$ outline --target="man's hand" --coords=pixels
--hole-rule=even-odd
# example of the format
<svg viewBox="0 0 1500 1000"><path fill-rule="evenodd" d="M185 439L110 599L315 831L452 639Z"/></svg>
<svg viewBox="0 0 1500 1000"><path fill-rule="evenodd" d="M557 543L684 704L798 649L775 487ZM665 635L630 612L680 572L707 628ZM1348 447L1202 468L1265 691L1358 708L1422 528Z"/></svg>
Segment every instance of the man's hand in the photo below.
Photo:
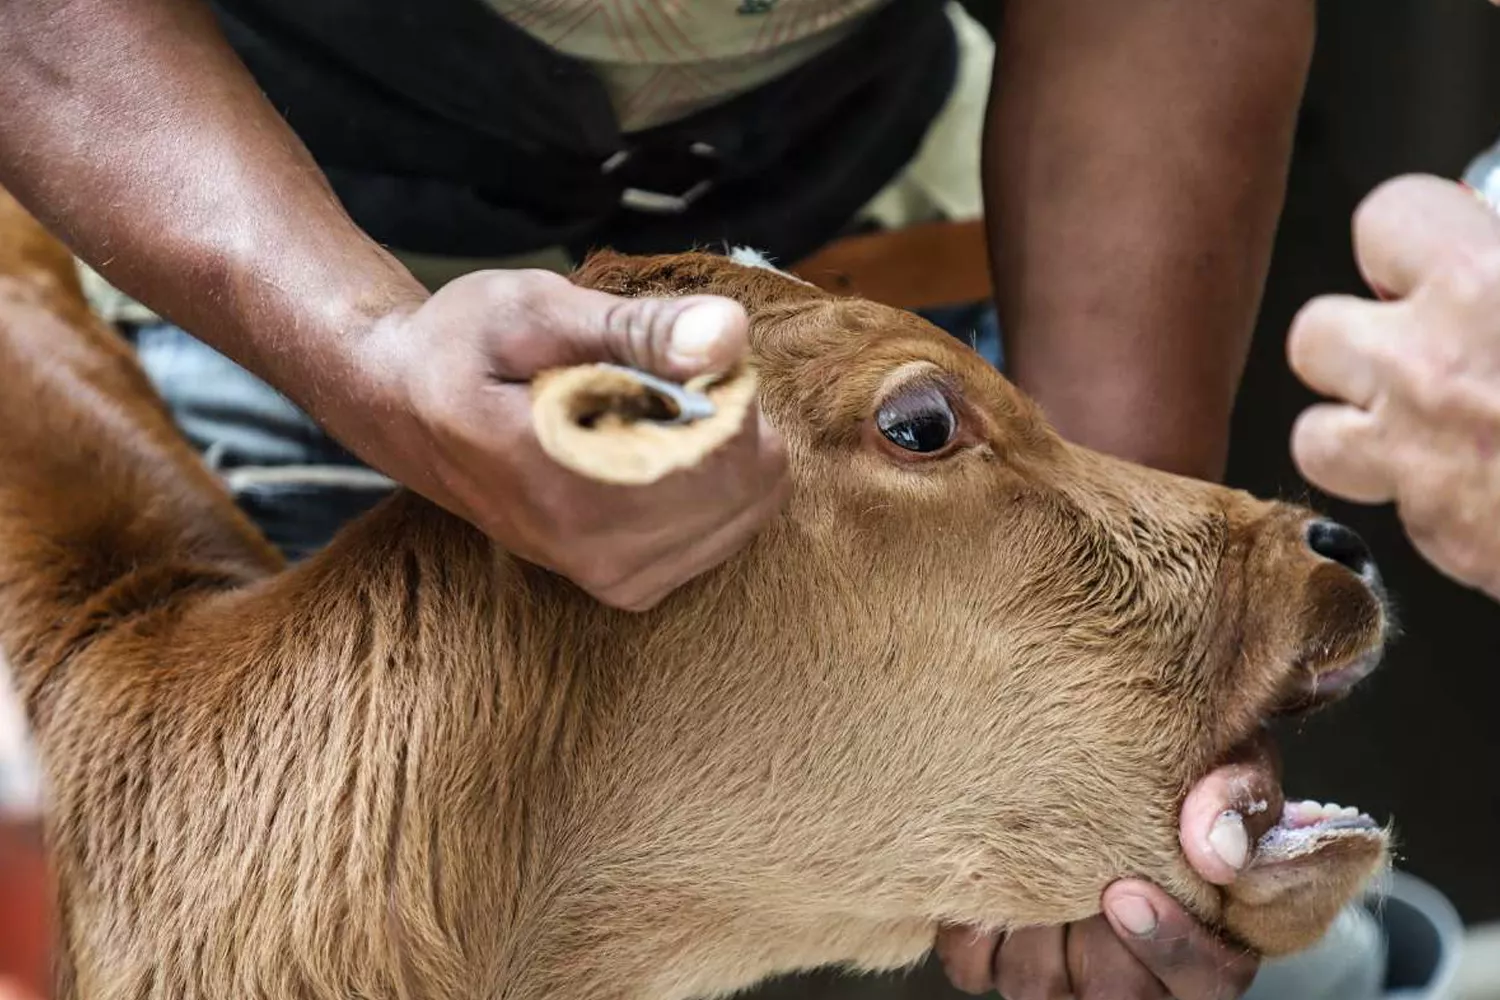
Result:
<svg viewBox="0 0 1500 1000"><path fill-rule="evenodd" d="M940 933L937 948L952 984L975 995L996 990L1007 1000L1166 1000L1235 1000L1247 991L1259 967L1258 957L1220 939L1157 886L1125 879L1108 887L1102 899L1104 914L1066 927L1029 928L1003 935L982 935L965 928L950 928ZM1280 792L1272 766L1262 757L1220 767L1191 790L1181 812L1180 839L1185 856L1199 876L1216 885L1228 885L1249 863L1253 833L1242 820L1253 802L1280 801ZM1254 826L1270 825L1277 809L1258 812Z"/></svg>
<svg viewBox="0 0 1500 1000"><path fill-rule="evenodd" d="M1500 599L1500 382L1500 216L1459 185L1431 177L1408 177L1386 183L1365 200L1355 218L1355 249L1363 275L1384 303L1346 296L1326 296L1309 303L1298 316L1288 338L1291 367L1312 388L1337 400L1305 411L1294 428L1291 451L1307 480L1338 496L1365 503L1392 502L1417 549L1447 575Z"/></svg>
<svg viewBox="0 0 1500 1000"><path fill-rule="evenodd" d="M485 272L453 283L432 297L391 255L354 225L314 161L228 46L205 0L61 0L51 5L0 5L0 182L115 284L275 386L369 463L471 521L519 555L562 573L608 604L641 609L737 549L774 512L787 489L780 443L753 412L739 435L703 464L649 487L610 488L567 472L540 451L530 428L528 380L542 368L607 359L678 379L729 365L746 351L744 312L727 300L623 300L580 289L551 274ZM79 155L78 136L89 136L89 155Z"/></svg>
<svg viewBox="0 0 1500 1000"><path fill-rule="evenodd" d="M752 408L738 435L695 468L679 471L650 486L619 486L594 482L557 464L540 449L530 421L530 381L538 372L562 366L605 361L635 367L675 381L728 369L746 355L748 320L739 304L724 298L624 299L577 287L550 272L478 272L451 283L419 307L379 322L356 352L347 396L320 407L319 417L372 464L478 526L517 555L567 576L604 603L636 611L651 607L674 588L731 556L779 509L790 488L781 440Z"/></svg>

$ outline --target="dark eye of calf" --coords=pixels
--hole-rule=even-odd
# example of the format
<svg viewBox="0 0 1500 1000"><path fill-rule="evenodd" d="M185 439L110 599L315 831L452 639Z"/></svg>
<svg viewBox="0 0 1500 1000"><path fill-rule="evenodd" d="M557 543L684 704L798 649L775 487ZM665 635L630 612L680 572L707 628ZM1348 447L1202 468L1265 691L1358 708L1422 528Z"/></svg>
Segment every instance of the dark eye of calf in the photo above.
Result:
<svg viewBox="0 0 1500 1000"><path fill-rule="evenodd" d="M895 445L905 450L918 453L929 453L941 450L952 440L956 429L956 420L945 395L937 387L926 386L905 390L886 401L876 414L876 424L882 435Z"/></svg>

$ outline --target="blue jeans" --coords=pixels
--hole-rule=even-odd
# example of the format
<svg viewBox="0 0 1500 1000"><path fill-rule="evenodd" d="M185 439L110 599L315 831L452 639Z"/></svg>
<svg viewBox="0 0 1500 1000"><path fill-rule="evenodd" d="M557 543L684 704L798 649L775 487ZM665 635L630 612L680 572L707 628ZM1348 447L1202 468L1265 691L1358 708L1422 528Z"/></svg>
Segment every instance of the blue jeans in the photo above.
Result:
<svg viewBox="0 0 1500 1000"><path fill-rule="evenodd" d="M140 361L184 436L223 477L239 505L289 559L299 559L321 548L344 524L371 508L391 491L394 484L365 467L277 391L218 352L174 326L162 323L140 327L131 333Z"/></svg>
<svg viewBox="0 0 1500 1000"><path fill-rule="evenodd" d="M144 368L171 411L181 431L214 469L221 473L240 506L288 558L299 559L321 548L344 524L376 505L395 485L370 470L320 430L304 413L269 385L177 327L160 322L135 329L131 335ZM1000 363L1000 344L994 308L977 304L934 311L928 318L978 349L992 363Z"/></svg>

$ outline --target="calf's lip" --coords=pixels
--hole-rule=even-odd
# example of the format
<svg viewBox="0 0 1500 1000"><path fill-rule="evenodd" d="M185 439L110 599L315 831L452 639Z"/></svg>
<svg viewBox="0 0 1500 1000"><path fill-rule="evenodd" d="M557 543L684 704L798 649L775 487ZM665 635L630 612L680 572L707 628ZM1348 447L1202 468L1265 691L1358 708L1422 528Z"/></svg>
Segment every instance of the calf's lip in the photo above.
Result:
<svg viewBox="0 0 1500 1000"><path fill-rule="evenodd" d="M1388 629L1382 614L1382 622L1378 631L1352 650L1332 658L1304 656L1296 660L1271 699L1262 709L1261 716L1264 724L1276 719L1302 717L1342 700L1378 668L1383 659L1388 639Z"/></svg>
<svg viewBox="0 0 1500 1000"><path fill-rule="evenodd" d="M1215 769L1226 766L1243 768L1245 785L1241 801L1233 804L1254 847L1251 864L1257 868L1298 861L1345 837L1383 837L1386 831L1361 809L1311 800L1287 800L1283 789L1280 753L1268 726L1273 719L1304 716L1344 698L1380 665L1386 643L1385 629L1361 650L1328 663L1317 664L1305 659L1294 664L1280 690L1263 709L1257 729L1218 762ZM1269 787L1262 786L1263 779L1269 779Z"/></svg>
<svg viewBox="0 0 1500 1000"><path fill-rule="evenodd" d="M1316 664L1305 659L1295 664L1264 714L1267 719L1302 716L1341 700L1377 669L1383 658L1386 637L1382 634L1361 650L1330 663Z"/></svg>

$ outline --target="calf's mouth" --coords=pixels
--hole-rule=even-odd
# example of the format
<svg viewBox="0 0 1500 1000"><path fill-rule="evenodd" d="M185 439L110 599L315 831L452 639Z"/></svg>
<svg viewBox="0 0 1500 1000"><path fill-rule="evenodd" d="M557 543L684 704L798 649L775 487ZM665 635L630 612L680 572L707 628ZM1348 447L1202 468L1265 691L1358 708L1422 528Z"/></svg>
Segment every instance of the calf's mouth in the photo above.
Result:
<svg viewBox="0 0 1500 1000"><path fill-rule="evenodd" d="M1288 800L1280 793L1262 803L1253 803L1246 811L1251 814L1244 817L1248 830L1257 835L1251 863L1257 869L1305 859L1340 841L1360 838L1383 842L1388 830L1361 808L1332 801ZM1359 681L1341 681L1342 689L1339 693L1322 695L1323 702L1303 702L1294 710L1275 708L1267 717L1299 716L1340 698ZM1357 666L1362 678L1374 669L1378 655ZM1282 777L1278 763L1273 772L1279 793ZM1258 738L1271 742L1271 737L1267 729ZM1263 815L1259 822L1254 822L1257 811Z"/></svg>
<svg viewBox="0 0 1500 1000"><path fill-rule="evenodd" d="M1275 694L1261 709L1258 729L1230 753L1230 760L1253 760L1270 769L1275 781L1275 793L1246 807L1242 818L1255 844L1250 867L1262 870L1309 860L1335 845L1361 839L1384 844L1390 831L1361 808L1330 801L1286 800L1280 788L1282 777L1279 757L1268 727L1272 720L1305 717L1345 698L1380 666L1392 629L1389 602L1377 570L1367 556L1362 566L1345 566L1379 613L1350 623L1354 641L1316 643L1315 652L1295 658ZM1345 587L1355 581L1344 579Z"/></svg>

